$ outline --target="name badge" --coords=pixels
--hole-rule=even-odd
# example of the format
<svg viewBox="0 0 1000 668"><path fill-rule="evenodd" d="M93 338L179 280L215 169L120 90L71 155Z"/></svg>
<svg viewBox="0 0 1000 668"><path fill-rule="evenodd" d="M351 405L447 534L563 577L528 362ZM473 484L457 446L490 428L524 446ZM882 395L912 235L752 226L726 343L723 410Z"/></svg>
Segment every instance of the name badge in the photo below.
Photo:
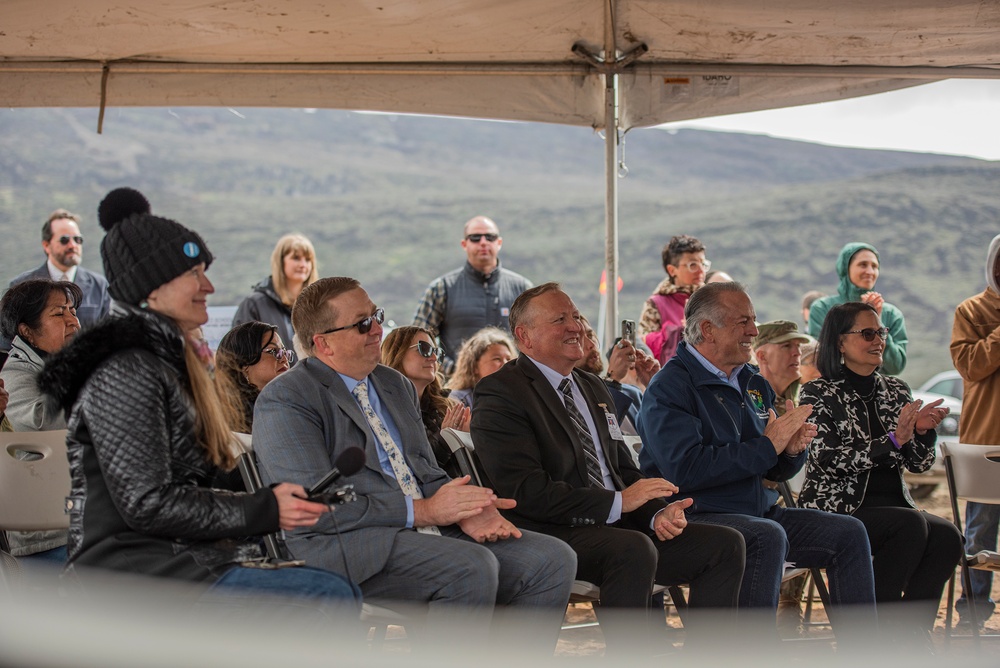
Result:
<svg viewBox="0 0 1000 668"><path fill-rule="evenodd" d="M615 415L608 410L606 404L598 404L604 410L607 424L611 438L614 440L624 441L624 436Z"/></svg>
<svg viewBox="0 0 1000 668"><path fill-rule="evenodd" d="M504 317L508 317L511 310L507 307L502 307L500 311L501 316Z"/></svg>

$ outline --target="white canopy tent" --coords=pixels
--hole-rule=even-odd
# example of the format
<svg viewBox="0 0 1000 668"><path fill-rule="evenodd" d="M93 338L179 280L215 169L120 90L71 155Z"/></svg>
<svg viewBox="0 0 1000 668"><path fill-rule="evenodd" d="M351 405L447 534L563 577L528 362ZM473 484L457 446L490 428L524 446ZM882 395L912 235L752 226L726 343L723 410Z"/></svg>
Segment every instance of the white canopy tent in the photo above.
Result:
<svg viewBox="0 0 1000 668"><path fill-rule="evenodd" d="M7 107L68 106L105 106L303 106L547 122L616 129L606 134L607 285L617 284L617 155L620 133L632 128L682 120L855 97L948 78L1000 78L1000 4L994 0L753 0L368 0L325 2L318 0L4 0L0 5L0 98ZM616 294L610 290L609 323L615 323Z"/></svg>

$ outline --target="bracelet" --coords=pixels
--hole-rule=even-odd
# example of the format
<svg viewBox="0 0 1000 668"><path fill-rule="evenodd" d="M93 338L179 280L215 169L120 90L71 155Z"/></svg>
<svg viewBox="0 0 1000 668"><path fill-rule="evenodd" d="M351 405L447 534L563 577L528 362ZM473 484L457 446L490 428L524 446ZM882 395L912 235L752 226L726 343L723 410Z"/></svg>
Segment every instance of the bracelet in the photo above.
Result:
<svg viewBox="0 0 1000 668"><path fill-rule="evenodd" d="M898 441L896 437L894 432L889 432L888 435L889 439L897 450L901 449L901 446Z"/></svg>

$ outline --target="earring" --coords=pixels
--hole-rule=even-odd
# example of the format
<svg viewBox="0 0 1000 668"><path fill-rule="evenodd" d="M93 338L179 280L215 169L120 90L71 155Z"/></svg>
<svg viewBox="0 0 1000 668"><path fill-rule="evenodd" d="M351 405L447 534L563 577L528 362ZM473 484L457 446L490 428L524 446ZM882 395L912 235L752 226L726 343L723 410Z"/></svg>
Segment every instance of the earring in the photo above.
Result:
<svg viewBox="0 0 1000 668"><path fill-rule="evenodd" d="M843 366L845 363L845 359L843 354L841 351L839 363Z"/></svg>
<svg viewBox="0 0 1000 668"><path fill-rule="evenodd" d="M143 300L138 305L140 309L147 309L149 305L147 300Z"/></svg>

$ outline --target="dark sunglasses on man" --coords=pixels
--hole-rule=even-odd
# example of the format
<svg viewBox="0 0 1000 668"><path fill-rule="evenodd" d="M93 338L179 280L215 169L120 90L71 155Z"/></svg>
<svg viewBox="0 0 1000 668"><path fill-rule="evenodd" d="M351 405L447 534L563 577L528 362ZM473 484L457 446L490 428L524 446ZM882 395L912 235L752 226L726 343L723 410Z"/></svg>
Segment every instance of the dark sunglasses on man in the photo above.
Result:
<svg viewBox="0 0 1000 668"><path fill-rule="evenodd" d="M473 243L478 243L484 238L489 242L494 242L499 239L499 235L492 233L478 233L474 234L468 234L465 239Z"/></svg>
<svg viewBox="0 0 1000 668"><path fill-rule="evenodd" d="M411 348L417 348L417 352L424 358L429 358L433 355L439 358L443 356L443 350L426 341L420 341L408 347Z"/></svg>
<svg viewBox="0 0 1000 668"><path fill-rule="evenodd" d="M58 238L60 244L67 245L71 239L77 244L82 245L84 240L82 236L78 235L73 236L69 235L63 235Z"/></svg>
<svg viewBox="0 0 1000 668"><path fill-rule="evenodd" d="M877 335L883 341L887 340L888 329L884 327L878 329L870 328L866 328L859 330L854 330L846 332L848 334L860 334L866 342L870 342L874 340Z"/></svg>
<svg viewBox="0 0 1000 668"><path fill-rule="evenodd" d="M329 329L321 334L328 334L357 327L359 334L366 334L370 332L374 323L382 324L384 320L384 310L378 307L373 314L355 323L346 326Z"/></svg>

